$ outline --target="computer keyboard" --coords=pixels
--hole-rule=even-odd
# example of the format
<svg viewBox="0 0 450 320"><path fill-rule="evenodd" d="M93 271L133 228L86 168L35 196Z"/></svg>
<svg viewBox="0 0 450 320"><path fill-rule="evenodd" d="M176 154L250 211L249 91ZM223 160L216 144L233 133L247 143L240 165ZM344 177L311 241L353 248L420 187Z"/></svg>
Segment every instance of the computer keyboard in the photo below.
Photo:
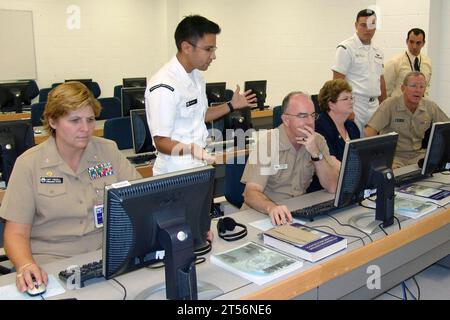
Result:
<svg viewBox="0 0 450 320"><path fill-rule="evenodd" d="M102 260L98 260L100 261L94 261L94 262L82 265L79 270L80 274L80 287L84 287L86 281L96 278L103 277L102 270ZM77 269L73 269L69 271L65 270L60 271L58 275L61 280L65 283L67 283L67 280L72 276L73 276Z"/></svg>
<svg viewBox="0 0 450 320"><path fill-rule="evenodd" d="M291 212L293 217L296 218L304 219L308 219L312 221L314 217L328 213L333 211L337 209L334 205L334 199L327 201L310 206L299 209Z"/></svg>
<svg viewBox="0 0 450 320"><path fill-rule="evenodd" d="M421 172L421 169L419 169L397 176L395 176L395 183L397 187L402 185L410 183L415 182L424 178L424 177Z"/></svg>
<svg viewBox="0 0 450 320"><path fill-rule="evenodd" d="M146 153L144 154L139 154L131 156L128 156L127 158L131 163L136 164L141 164L149 162L157 157L156 153Z"/></svg>

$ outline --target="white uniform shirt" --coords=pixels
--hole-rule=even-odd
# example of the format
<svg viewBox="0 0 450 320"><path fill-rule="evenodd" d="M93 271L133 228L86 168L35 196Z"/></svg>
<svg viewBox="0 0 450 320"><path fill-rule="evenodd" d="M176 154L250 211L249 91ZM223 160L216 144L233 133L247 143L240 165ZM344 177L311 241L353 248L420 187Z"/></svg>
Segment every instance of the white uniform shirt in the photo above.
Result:
<svg viewBox="0 0 450 320"><path fill-rule="evenodd" d="M378 97L381 95L380 84L380 77L383 73L383 61L384 55L382 51L372 43L369 45L364 45L356 34L355 35L339 44L336 51L334 64L331 69L345 75L346 79L353 88L353 94L363 96L370 98L373 97Z"/></svg>
<svg viewBox="0 0 450 320"><path fill-rule="evenodd" d="M152 77L147 85L145 97L147 119L152 137L158 136L165 137L187 144L194 143L205 148L208 132L204 121L207 108L207 100L205 88L205 82L201 74L198 70L194 70L189 75L175 56ZM187 169L204 165L203 161L195 159L190 155L178 156L166 155L159 152L153 168L153 174L160 174Z"/></svg>
<svg viewBox="0 0 450 320"><path fill-rule="evenodd" d="M402 95L401 86L403 83L405 77L409 72L414 71L414 61L416 57L407 51L398 54L386 63L384 74L386 85L387 96L398 96ZM427 84L427 88L424 96L428 96L432 72L432 68L431 59L427 56L423 54L418 55L419 61L420 71L425 75Z"/></svg>

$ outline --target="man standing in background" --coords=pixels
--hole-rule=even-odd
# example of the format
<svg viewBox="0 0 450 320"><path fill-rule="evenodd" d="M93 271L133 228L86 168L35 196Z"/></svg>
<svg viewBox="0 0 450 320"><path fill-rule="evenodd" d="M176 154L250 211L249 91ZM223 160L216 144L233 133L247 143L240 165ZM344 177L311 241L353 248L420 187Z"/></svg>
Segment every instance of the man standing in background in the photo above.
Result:
<svg viewBox="0 0 450 320"><path fill-rule="evenodd" d="M201 16L192 15L184 18L178 25L175 32L175 43L179 52L150 79L145 92L145 99L147 118L154 145L159 152L153 168L154 175L167 173L202 166L205 162L212 162L216 160L204 149L208 133L205 123L219 118L236 109L240 109L248 106L255 101L255 95L249 90L242 95L238 85L230 101L216 107L208 108L207 101L205 80L199 71L206 71L216 56L216 35L220 33L220 27L215 23Z"/></svg>
<svg viewBox="0 0 450 320"><path fill-rule="evenodd" d="M346 79L353 89L355 122L362 134L365 125L380 104L386 97L386 89L383 74L383 63L384 55L382 51L372 43L372 39L376 31L376 16L375 12L369 9L364 9L357 14L355 25L356 31L355 35L339 44L337 48L334 63L332 67L333 75L333 79L341 78Z"/></svg>
<svg viewBox="0 0 450 320"><path fill-rule="evenodd" d="M422 72L425 75L427 86L425 93L425 97L427 97L432 73L432 68L431 59L420 51L425 46L425 33L422 29L414 28L408 32L406 42L408 49L405 51L395 56L386 63L384 75L386 83L387 97L403 95L402 94L401 86L405 77L409 72L416 71Z"/></svg>

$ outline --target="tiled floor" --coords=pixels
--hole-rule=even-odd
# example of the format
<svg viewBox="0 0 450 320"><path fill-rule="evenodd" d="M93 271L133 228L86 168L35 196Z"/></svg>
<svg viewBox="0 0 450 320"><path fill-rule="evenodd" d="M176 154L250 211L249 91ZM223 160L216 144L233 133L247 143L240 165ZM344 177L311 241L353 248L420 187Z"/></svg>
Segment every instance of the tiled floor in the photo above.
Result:
<svg viewBox="0 0 450 320"><path fill-rule="evenodd" d="M415 278L420 288L420 300L450 300L450 269L435 264L431 266L415 276ZM378 300L392 300L403 299L403 290L401 285L396 287L381 295L376 298ZM405 283L416 299L418 295L418 291L416 283L411 278ZM408 292L408 300L413 300L412 296Z"/></svg>

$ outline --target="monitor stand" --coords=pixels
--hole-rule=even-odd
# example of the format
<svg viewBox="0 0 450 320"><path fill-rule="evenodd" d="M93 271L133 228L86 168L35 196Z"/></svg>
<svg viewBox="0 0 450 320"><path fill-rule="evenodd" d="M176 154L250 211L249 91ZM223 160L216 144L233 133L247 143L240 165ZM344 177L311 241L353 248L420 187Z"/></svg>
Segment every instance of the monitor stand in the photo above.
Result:
<svg viewBox="0 0 450 320"><path fill-rule="evenodd" d="M135 297L135 300L166 300L166 288L164 283L161 283L144 290ZM219 288L207 282L201 281L197 281L198 299L201 300L211 300L215 298L224 294L224 292Z"/></svg>
<svg viewBox="0 0 450 320"><path fill-rule="evenodd" d="M349 219L348 223L353 226L361 230L370 235L378 232L382 232L379 226L383 222L379 220L375 220L375 212L366 212L364 213L358 214Z"/></svg>

